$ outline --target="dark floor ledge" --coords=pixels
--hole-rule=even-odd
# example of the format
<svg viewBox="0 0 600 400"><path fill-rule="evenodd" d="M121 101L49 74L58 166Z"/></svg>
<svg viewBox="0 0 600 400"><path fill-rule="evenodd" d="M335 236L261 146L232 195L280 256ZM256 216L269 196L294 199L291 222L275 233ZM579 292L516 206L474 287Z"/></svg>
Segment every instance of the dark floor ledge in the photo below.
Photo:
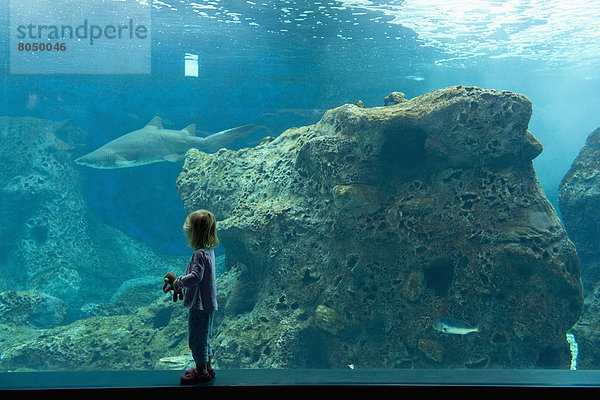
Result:
<svg viewBox="0 0 600 400"><path fill-rule="evenodd" d="M201 387L207 389L228 391L243 390L247 391L292 389L297 390L317 390L321 392L331 389L337 391L346 389L355 390L380 388L398 390L410 390L417 389L422 391L443 389L444 393L453 390L496 391L522 389L520 390L600 389L600 371L592 370L452 370L376 370L357 369L349 370L308 369L231 369L216 371L216 377L208 383L187 387L179 386L179 376L183 371L154 370L150 371L80 371L58 372L14 372L0 373L0 391L38 391L42 390L55 391L140 391L171 392L175 390L188 390Z"/></svg>

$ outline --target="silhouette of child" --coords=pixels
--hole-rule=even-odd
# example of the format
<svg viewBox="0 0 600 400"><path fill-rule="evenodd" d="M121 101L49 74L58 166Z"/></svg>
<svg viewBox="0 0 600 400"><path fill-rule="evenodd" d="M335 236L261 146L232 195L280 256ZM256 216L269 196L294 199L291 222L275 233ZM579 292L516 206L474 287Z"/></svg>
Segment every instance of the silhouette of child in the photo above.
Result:
<svg viewBox="0 0 600 400"><path fill-rule="evenodd" d="M176 277L173 271L168 272L164 278L163 292L167 293L173 289L173 300L183 299L183 306L189 309L189 345L197 368L187 370L180 378L181 384L191 384L209 381L215 374L210 362L213 355L211 345L213 312L217 310L215 264L214 248L219 244L216 229L216 221L214 215L206 210L197 210L187 216L183 228L189 245L194 251L186 271L185 275Z"/></svg>

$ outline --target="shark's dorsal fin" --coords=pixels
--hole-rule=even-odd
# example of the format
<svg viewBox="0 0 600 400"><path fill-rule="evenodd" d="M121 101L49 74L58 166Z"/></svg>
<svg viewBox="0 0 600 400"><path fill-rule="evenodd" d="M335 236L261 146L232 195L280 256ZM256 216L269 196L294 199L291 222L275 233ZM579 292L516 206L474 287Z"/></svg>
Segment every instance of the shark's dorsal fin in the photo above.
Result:
<svg viewBox="0 0 600 400"><path fill-rule="evenodd" d="M158 116L155 116L146 126L147 127L153 127L159 129L163 129L162 119Z"/></svg>
<svg viewBox="0 0 600 400"><path fill-rule="evenodd" d="M182 132L187 134L191 136L195 136L196 132L196 128L195 124L191 124L182 129Z"/></svg>

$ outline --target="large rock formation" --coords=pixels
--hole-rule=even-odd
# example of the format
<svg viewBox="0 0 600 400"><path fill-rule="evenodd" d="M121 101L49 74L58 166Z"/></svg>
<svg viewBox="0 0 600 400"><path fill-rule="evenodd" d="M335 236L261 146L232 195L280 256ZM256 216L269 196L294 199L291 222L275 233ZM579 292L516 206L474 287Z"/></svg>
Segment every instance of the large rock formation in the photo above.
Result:
<svg viewBox="0 0 600 400"><path fill-rule="evenodd" d="M570 238L575 244L582 264L582 278L585 301L584 311L574 330L580 350L578 364L581 368L596 369L600 368L600 352L597 347L600 340L600 322L598 318L600 311L600 160L600 129L596 129L588 137L586 142L567 173L561 182L559 189L559 204L561 215Z"/></svg>
<svg viewBox="0 0 600 400"><path fill-rule="evenodd" d="M576 245L581 262L594 264L596 268L590 268L582 270L582 277L584 281L600 282L600 265L596 265L600 259L600 157L600 128L589 135L584 146L561 182L559 189L559 205L561 213L570 237Z"/></svg>
<svg viewBox="0 0 600 400"><path fill-rule="evenodd" d="M328 111L316 125L287 130L275 139L267 138L255 148L206 154L195 150L189 151L177 184L187 211L203 207L215 212L229 270L221 279L220 290L224 290L215 345L219 367L308 367L445 368L449 367L494 368L569 368L570 352L564 336L582 311L579 261L574 247L538 182L531 161L543 150L540 144L527 130L533 106L522 94L460 86L435 91L388 107L369 108L347 105ZM481 331L464 336L441 333L431 327L439 317L452 317L478 326Z"/></svg>

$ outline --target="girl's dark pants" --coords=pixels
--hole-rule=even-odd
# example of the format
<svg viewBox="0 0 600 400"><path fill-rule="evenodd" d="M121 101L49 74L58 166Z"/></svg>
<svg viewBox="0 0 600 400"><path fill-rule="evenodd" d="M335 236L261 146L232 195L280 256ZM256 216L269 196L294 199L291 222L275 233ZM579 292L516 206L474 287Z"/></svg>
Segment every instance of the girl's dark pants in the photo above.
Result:
<svg viewBox="0 0 600 400"><path fill-rule="evenodd" d="M213 311L209 311L190 309L189 316L189 346L193 357L197 367L198 368L210 361L210 359L213 355L210 343L212 336L212 331Z"/></svg>

